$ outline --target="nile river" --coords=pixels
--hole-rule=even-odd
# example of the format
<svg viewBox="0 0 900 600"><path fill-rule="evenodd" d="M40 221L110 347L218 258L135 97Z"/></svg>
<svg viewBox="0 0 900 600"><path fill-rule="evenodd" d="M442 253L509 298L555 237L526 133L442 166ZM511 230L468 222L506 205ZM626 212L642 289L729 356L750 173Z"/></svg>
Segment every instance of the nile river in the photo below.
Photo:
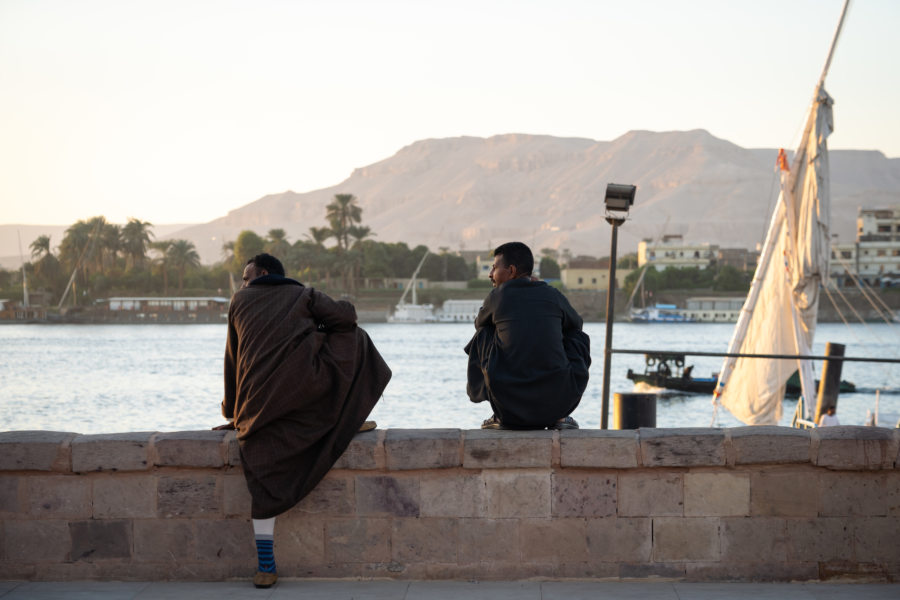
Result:
<svg viewBox="0 0 900 600"><path fill-rule="evenodd" d="M206 429L221 423L222 367L226 325L2 325L0 331L0 430L48 430L94 433L134 431L169 431ZM393 370L393 378L372 415L381 428L477 428L489 414L489 406L470 403L465 393L466 357L462 349L475 329L469 324L410 325L374 323L363 325ZM725 352L733 330L732 324L644 324L616 323L613 348ZM900 417L900 365L847 362L841 377L855 383L859 392L840 396L837 413L843 424L863 424L867 410L875 409L875 390L881 389L880 410ZM900 326L827 324L820 323L813 354L822 355L827 341L845 344L847 356L900 358ZM657 408L657 427L709 427L713 413L709 396L700 395L661 395ZM584 428L599 428L605 325L591 322L584 326L592 341L591 381L580 405L573 415ZM643 370L644 361L641 355L613 354L610 393L635 391L632 382L626 378L627 369ZM721 367L721 358L688 357L695 376L708 376ZM720 411L716 425L730 427L742 424L725 411ZM788 425L796 401L786 400L781 424Z"/></svg>

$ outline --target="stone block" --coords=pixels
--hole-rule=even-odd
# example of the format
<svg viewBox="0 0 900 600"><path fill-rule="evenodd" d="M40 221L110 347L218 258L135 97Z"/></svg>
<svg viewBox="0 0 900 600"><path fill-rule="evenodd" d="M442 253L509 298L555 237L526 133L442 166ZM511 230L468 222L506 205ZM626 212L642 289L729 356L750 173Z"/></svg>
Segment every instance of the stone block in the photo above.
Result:
<svg viewBox="0 0 900 600"><path fill-rule="evenodd" d="M31 561L39 563L68 561L72 544L68 523L62 520L38 520L20 521L8 520L3 523L3 554L6 560L25 561Z"/></svg>
<svg viewBox="0 0 900 600"><path fill-rule="evenodd" d="M690 472L684 475L684 516L748 516L750 512L750 473L718 472Z"/></svg>
<svg viewBox="0 0 900 600"><path fill-rule="evenodd" d="M556 471L551 478L552 494L551 514L555 517L593 517L612 516L616 514L617 485L617 478L614 472L586 472L578 469L577 471Z"/></svg>
<svg viewBox="0 0 900 600"><path fill-rule="evenodd" d="M493 518L550 517L551 502L550 497L550 471L529 471L521 470L501 471L484 472L487 497L487 516Z"/></svg>
<svg viewBox="0 0 900 600"><path fill-rule="evenodd" d="M897 459L898 449L898 441L890 429L878 427L854 426L836 426L812 429L813 440L819 444L815 462L818 466L836 469L851 470L880 469L892 469Z"/></svg>
<svg viewBox="0 0 900 600"><path fill-rule="evenodd" d="M535 562L556 565L568 562L587 562L589 556L588 552L586 520L579 518L555 518L553 519L521 519L520 524L521 556L523 562Z"/></svg>
<svg viewBox="0 0 900 600"><path fill-rule="evenodd" d="M787 555L787 529L785 519L773 517L759 517L755 518L737 517L721 518L721 561L726 562L751 563L772 563L785 562Z"/></svg>
<svg viewBox="0 0 900 600"><path fill-rule="evenodd" d="M431 476L424 476L420 479L421 517L483 517L486 513L487 498L485 482L481 476L469 474L452 475L443 471Z"/></svg>
<svg viewBox="0 0 900 600"><path fill-rule="evenodd" d="M751 516L778 516L813 517L818 515L818 473L805 469L782 471L764 471L752 473L750 485Z"/></svg>
<svg viewBox="0 0 900 600"><path fill-rule="evenodd" d="M91 500L91 487L89 479L68 475L42 476L28 477L26 483L28 491L27 495L28 513L33 516L44 519L57 518L88 518L92 515Z"/></svg>
<svg viewBox="0 0 900 600"><path fill-rule="evenodd" d="M256 550L252 525L250 519L199 519L194 522L196 533L196 558L202 562L225 561L251 561L256 558Z"/></svg>
<svg viewBox="0 0 900 600"><path fill-rule="evenodd" d="M347 449L334 465L332 469L361 470L371 470L382 468L384 464L383 449L383 430L372 430L372 431L356 434Z"/></svg>
<svg viewBox="0 0 900 600"><path fill-rule="evenodd" d="M154 464L158 466L202 467L217 468L227 464L225 453L226 447L223 441L228 432L223 430L202 430L198 431L183 431L168 433L159 433L153 438L154 458Z"/></svg>
<svg viewBox="0 0 900 600"><path fill-rule="evenodd" d="M417 430L391 429L386 432L384 444L387 470L435 469L452 468L461 466L460 445L461 431L457 429L435 429Z"/></svg>
<svg viewBox="0 0 900 600"><path fill-rule="evenodd" d="M286 568L301 570L312 565L320 565L325 563L325 523L321 516L292 511L280 516L276 519L275 534L275 547L276 561L280 571Z"/></svg>
<svg viewBox="0 0 900 600"><path fill-rule="evenodd" d="M168 563L177 563L186 561L193 558L196 554L196 545L195 534L192 521L188 519L136 519L133 523L134 547L134 557L137 562L153 562L160 561Z"/></svg>
<svg viewBox="0 0 900 600"><path fill-rule="evenodd" d="M787 544L787 560L793 562L814 562L848 561L853 559L853 536L851 520L842 518L819 517L815 518L791 519L786 520Z"/></svg>
<svg viewBox="0 0 900 600"><path fill-rule="evenodd" d="M154 518L157 513L156 498L157 482L156 477L149 475L121 475L99 477L93 480L93 517L98 519L121 518Z"/></svg>
<svg viewBox="0 0 900 600"><path fill-rule="evenodd" d="M15 515L22 512L22 507L20 499L20 488L24 488L25 484L25 478L14 475L0 475L0 516L9 515Z"/></svg>
<svg viewBox="0 0 900 600"><path fill-rule="evenodd" d="M458 555L460 564L501 561L506 560L517 561L521 559L520 551L521 547L518 519L502 519L460 518L459 523L459 544Z"/></svg>
<svg viewBox="0 0 900 600"><path fill-rule="evenodd" d="M70 448L71 441L79 434L68 432L42 431L9 431L0 433L0 471L69 471L71 457Z"/></svg>
<svg viewBox="0 0 900 600"><path fill-rule="evenodd" d="M386 563L391 561L391 524L388 519L380 518L336 519L325 521L325 540L326 560L331 563Z"/></svg>
<svg viewBox="0 0 900 600"><path fill-rule="evenodd" d="M681 473L671 472L646 471L624 472L618 476L618 490L617 512L618 516L633 516L637 517L656 516L682 516L684 512L684 477Z"/></svg>
<svg viewBox="0 0 900 600"><path fill-rule="evenodd" d="M681 429L638 429L640 444L642 465L650 467L724 466L726 462L725 441L725 430L713 428L685 428Z"/></svg>
<svg viewBox="0 0 900 600"><path fill-rule="evenodd" d="M863 563L886 564L900 564L900 517L872 517L853 519L853 535L856 560Z"/></svg>
<svg viewBox="0 0 900 600"><path fill-rule="evenodd" d="M893 471L885 474L885 499L887 510L887 514L891 516L900 516L900 471Z"/></svg>
<svg viewBox="0 0 900 600"><path fill-rule="evenodd" d="M809 431L787 427L769 426L750 426L733 428L727 431L734 454L734 464L738 465L753 464L773 464L806 463L810 462L810 450L811 444Z"/></svg>
<svg viewBox="0 0 900 600"><path fill-rule="evenodd" d="M157 504L159 516L167 518L174 517L195 517L217 515L220 509L215 476L198 474L191 476L168 476L159 478L157 489Z"/></svg>
<svg viewBox="0 0 900 600"><path fill-rule="evenodd" d="M241 516L245 517L251 514L252 500L247 485L245 477L241 474L235 475L227 475L222 478L222 505L225 516Z"/></svg>
<svg viewBox="0 0 900 600"><path fill-rule="evenodd" d="M133 433L123 433L88 435L80 435L74 438L71 443L72 461L72 471L79 473L98 471L124 471L147 470L151 464L150 457L151 438L156 434L152 432L135 432Z"/></svg>
<svg viewBox="0 0 900 600"><path fill-rule="evenodd" d="M820 516L885 516L888 512L888 501L883 474L879 473L853 472L840 471L823 473L820 477L820 501L819 512Z"/></svg>
<svg viewBox="0 0 900 600"><path fill-rule="evenodd" d="M343 476L332 473L327 476L293 509L300 512L327 515L349 515L354 513L356 506L354 487L354 478L350 476Z"/></svg>
<svg viewBox="0 0 900 600"><path fill-rule="evenodd" d="M602 563L635 563L649 561L652 545L652 520L648 518L619 518L600 518L587 520L587 541L589 555L593 561L598 561Z"/></svg>
<svg viewBox="0 0 900 600"><path fill-rule="evenodd" d="M465 432L463 466L468 469L515 468L550 467L552 458L553 432L544 430L535 431L481 430L469 430Z"/></svg>
<svg viewBox="0 0 900 600"><path fill-rule="evenodd" d="M458 559L457 551L458 543L458 520L453 518L399 518L393 520L391 538L392 558L395 562L406 563L456 563Z"/></svg>
<svg viewBox="0 0 900 600"><path fill-rule="evenodd" d="M227 431L222 441L224 448L226 464L230 466L241 466L242 464L240 453L240 445L236 431L231 430Z"/></svg>
<svg viewBox="0 0 900 600"><path fill-rule="evenodd" d="M401 478L389 476L360 476L355 477L356 507L357 515L364 516L377 515L405 517L420 516L420 492L418 479L412 478Z"/></svg>
<svg viewBox="0 0 900 600"><path fill-rule="evenodd" d="M606 468L624 469L637 467L640 450L638 432L633 430L579 430L560 431L560 463L561 467Z"/></svg>
<svg viewBox="0 0 900 600"><path fill-rule="evenodd" d="M132 533L131 521L125 520L89 520L69 522L69 527L71 538L71 557L73 561L82 561L91 562L104 559L131 559Z"/></svg>
<svg viewBox="0 0 900 600"><path fill-rule="evenodd" d="M653 520L653 537L652 560L656 562L679 561L716 561L720 559L719 519L698 517L694 518L656 517Z"/></svg>

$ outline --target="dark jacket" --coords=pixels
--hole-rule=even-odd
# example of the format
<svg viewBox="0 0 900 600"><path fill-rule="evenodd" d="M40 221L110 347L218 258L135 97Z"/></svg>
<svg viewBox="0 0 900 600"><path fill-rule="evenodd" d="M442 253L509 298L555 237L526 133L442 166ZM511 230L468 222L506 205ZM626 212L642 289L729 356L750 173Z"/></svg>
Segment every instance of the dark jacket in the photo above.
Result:
<svg viewBox="0 0 900 600"><path fill-rule="evenodd" d="M269 275L257 279L234 295L230 306L225 361L225 394L222 406L223 416L233 420L238 435L243 469L251 495L253 518L269 518L290 509L315 487L345 450L380 397L392 373L364 331L357 326L355 308L348 302L338 301L290 279Z"/></svg>
<svg viewBox="0 0 900 600"><path fill-rule="evenodd" d="M545 427L570 414L577 406L586 387L591 360L589 338L582 330L583 320L559 291L542 281L520 278L507 281L488 295L475 321L476 333L465 349L469 355L468 392L472 402L489 401L504 426L516 428Z"/></svg>

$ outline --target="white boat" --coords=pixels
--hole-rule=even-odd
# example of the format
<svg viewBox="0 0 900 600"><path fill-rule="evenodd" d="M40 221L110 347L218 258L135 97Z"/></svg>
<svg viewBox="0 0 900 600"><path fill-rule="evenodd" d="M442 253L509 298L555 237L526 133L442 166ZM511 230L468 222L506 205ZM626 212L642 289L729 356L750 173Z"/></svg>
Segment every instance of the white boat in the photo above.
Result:
<svg viewBox="0 0 900 600"><path fill-rule="evenodd" d="M632 309L629 317L631 322L636 323L691 323L696 322L694 317L679 312L675 304L657 304L653 306L639 309Z"/></svg>
<svg viewBox="0 0 900 600"><path fill-rule="evenodd" d="M444 302L440 311L437 316L438 321L444 323L456 323L460 322L467 323L473 323L480 309L483 304L483 300L449 299Z"/></svg>
<svg viewBox="0 0 900 600"><path fill-rule="evenodd" d="M416 283L417 276L429 253L430 252L426 251L410 279L405 286L404 291L392 314L388 316L387 321L391 323L425 323L438 321L434 313L434 308L433 304L420 304L417 302ZM405 300L411 289L412 293L412 303L406 303Z"/></svg>

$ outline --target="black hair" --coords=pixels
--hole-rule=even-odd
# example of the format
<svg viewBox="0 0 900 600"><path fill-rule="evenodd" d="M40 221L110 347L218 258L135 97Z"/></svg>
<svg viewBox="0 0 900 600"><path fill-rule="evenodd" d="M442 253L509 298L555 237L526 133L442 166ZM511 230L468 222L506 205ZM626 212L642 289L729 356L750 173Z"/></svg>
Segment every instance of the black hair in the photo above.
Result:
<svg viewBox="0 0 900 600"><path fill-rule="evenodd" d="M266 253L261 253L249 259L246 264L254 264L257 268L266 270L270 274L285 276L285 271L283 265L278 259L271 255Z"/></svg>
<svg viewBox="0 0 900 600"><path fill-rule="evenodd" d="M527 245L521 242L508 242L497 247L494 251L494 256L502 255L507 267L513 265L516 267L518 275L531 275L534 265L534 260L532 252Z"/></svg>

